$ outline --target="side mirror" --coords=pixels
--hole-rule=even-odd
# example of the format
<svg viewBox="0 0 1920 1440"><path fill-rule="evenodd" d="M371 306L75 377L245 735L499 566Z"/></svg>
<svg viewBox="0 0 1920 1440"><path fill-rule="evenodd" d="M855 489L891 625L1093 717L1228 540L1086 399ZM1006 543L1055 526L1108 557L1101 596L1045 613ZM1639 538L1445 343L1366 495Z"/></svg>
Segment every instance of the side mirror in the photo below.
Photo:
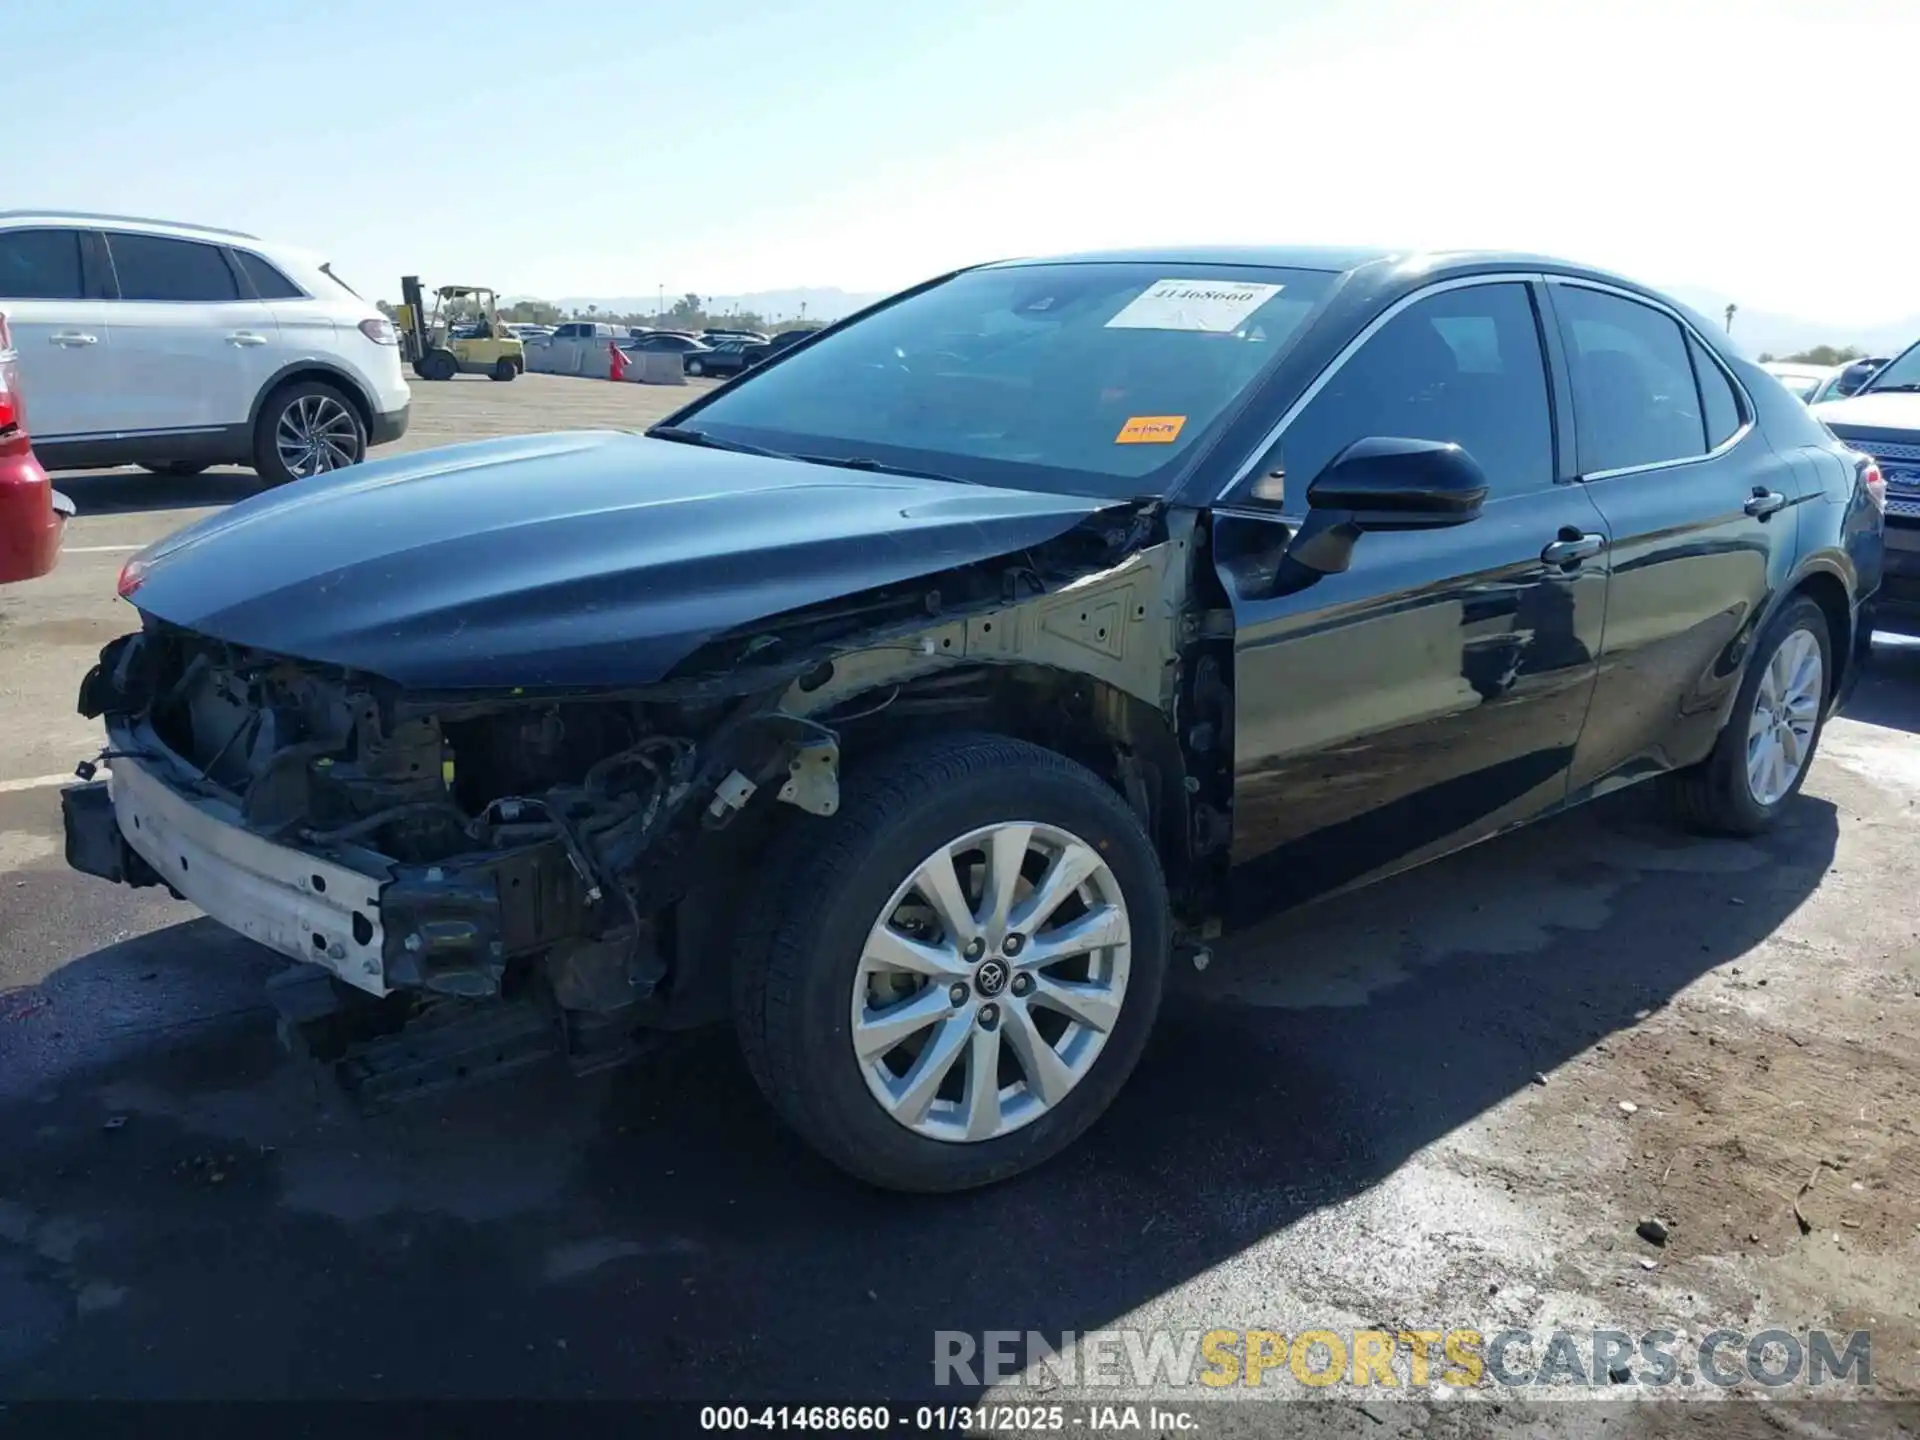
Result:
<svg viewBox="0 0 1920 1440"><path fill-rule="evenodd" d="M1351 511L1350 523L1361 531L1442 528L1476 519L1489 488L1483 471L1469 453L1454 443L1378 436L1358 441L1343 450L1307 488L1307 501L1314 510Z"/></svg>
<svg viewBox="0 0 1920 1440"><path fill-rule="evenodd" d="M1276 579L1281 594L1298 590L1324 576L1348 570L1354 543L1365 533L1446 528L1478 518L1489 486L1479 464L1460 446L1447 442L1395 437L1372 437L1355 442L1337 455L1306 489L1310 512L1285 551Z"/></svg>

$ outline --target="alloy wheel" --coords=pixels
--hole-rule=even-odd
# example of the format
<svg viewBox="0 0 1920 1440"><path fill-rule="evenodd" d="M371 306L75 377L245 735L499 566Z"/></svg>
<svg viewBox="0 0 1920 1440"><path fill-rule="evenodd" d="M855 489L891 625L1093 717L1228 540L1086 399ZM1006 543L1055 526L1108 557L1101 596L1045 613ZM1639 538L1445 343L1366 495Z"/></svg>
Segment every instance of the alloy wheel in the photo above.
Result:
<svg viewBox="0 0 1920 1440"><path fill-rule="evenodd" d="M1761 806L1774 806L1787 795L1807 764L1824 695L1824 672L1819 642L1804 628L1790 631L1769 660L1761 676L1747 733L1746 760L1747 781L1752 798Z"/></svg>
<svg viewBox="0 0 1920 1440"><path fill-rule="evenodd" d="M893 1119L922 1136L946 1142L980 1142L1023 1128L1056 1107L1090 1072L1122 1011L1130 968L1131 927L1124 894L1114 872L1094 847L1065 829L1028 822L1005 822L965 834L926 857L896 890L867 936L856 975L851 1008L851 1043L869 1092Z"/></svg>
<svg viewBox="0 0 1920 1440"><path fill-rule="evenodd" d="M298 479L358 464L363 456L363 445L356 420L345 404L330 395L300 395L282 411L275 429L275 448L284 467Z"/></svg>

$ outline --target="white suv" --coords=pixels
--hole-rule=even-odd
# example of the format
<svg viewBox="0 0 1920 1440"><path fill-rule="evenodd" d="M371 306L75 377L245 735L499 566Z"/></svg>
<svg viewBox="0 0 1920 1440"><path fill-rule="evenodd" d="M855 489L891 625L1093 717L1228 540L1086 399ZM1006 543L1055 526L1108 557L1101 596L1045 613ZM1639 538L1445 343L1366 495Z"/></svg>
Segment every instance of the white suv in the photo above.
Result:
<svg viewBox="0 0 1920 1440"><path fill-rule="evenodd" d="M35 452L50 471L136 463L159 473L188 475L215 464L248 464L270 485L360 462L370 446L397 440L407 427L411 397L392 324L313 256L238 232L130 217L39 211L0 211L0 308L12 329L24 386L31 397Z"/></svg>

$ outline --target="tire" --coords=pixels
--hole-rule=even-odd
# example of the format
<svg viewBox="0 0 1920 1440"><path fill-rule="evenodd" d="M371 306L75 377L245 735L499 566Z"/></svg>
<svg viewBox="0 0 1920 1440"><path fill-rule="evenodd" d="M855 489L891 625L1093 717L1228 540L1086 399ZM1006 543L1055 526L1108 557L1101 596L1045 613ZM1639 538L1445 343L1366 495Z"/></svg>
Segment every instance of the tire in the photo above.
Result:
<svg viewBox="0 0 1920 1440"><path fill-rule="evenodd" d="M425 355L416 368L422 379L435 382L451 381L459 372L459 362L452 353L444 350L432 350Z"/></svg>
<svg viewBox="0 0 1920 1440"><path fill-rule="evenodd" d="M191 478L204 472L210 467L206 463L183 461L168 461L164 462L142 462L140 467L153 474L177 478Z"/></svg>
<svg viewBox="0 0 1920 1440"><path fill-rule="evenodd" d="M950 1193L1000 1181L1043 1163L1073 1142L1103 1113L1136 1065L1157 1014L1171 946L1168 896L1157 853L1131 808L1091 772L1055 752L996 734L936 736L870 759L843 779L840 808L830 819L798 817L771 842L763 870L770 900L739 935L732 973L736 1025L749 1070L783 1121L835 1166L883 1190ZM1054 861L1037 847L1079 844L1094 869L1063 907L1068 921L1082 917L1085 891L1126 921L1125 941L1066 964L1084 967L1080 991L1113 1003L1100 1028L1073 1026L1047 1003L1036 985L1061 995L1059 965L1028 971L1017 950L984 952L970 971L928 980L889 971L881 978L917 990L898 1003L929 1004L936 1017L903 1038L923 1055L939 1037L952 1057L940 1097L930 1099L919 1122L891 1113L876 1091L878 1066L912 1071L906 1052L855 1054L855 1006L869 1004L871 934L891 917L926 859L980 831L1031 821L1037 848L1006 851L1026 856L1028 884ZM990 1105L967 1108L972 1058L984 1045L1013 1056L998 1063ZM1050 1101L1026 1079L1036 1040L1070 1077ZM1051 1036L1022 1018L1050 1013ZM962 884L985 874L985 864L970 864L960 875ZM962 1138L974 1116L984 1138ZM1012 1065L1011 1097L998 1082ZM987 973L998 957L998 989Z"/></svg>
<svg viewBox="0 0 1920 1440"><path fill-rule="evenodd" d="M303 380L276 390L262 406L254 431L254 469L268 486L279 486L295 480L360 463L367 456L367 425L347 396L338 389L322 381ZM310 447L300 437L304 434L315 435L324 442ZM301 463L302 457L315 462L314 469Z"/></svg>
<svg viewBox="0 0 1920 1440"><path fill-rule="evenodd" d="M1791 599L1767 625L1754 647L1729 717L1706 761L1662 777L1663 797L1675 818L1688 828L1706 834L1751 837L1769 830L1800 790L1811 767L1835 681L1831 637L1824 611L1808 597ZM1758 784L1749 769L1749 750L1763 686L1777 692L1783 673L1790 682L1810 653L1818 658L1819 672L1808 685L1817 685L1817 696L1791 705L1798 744L1782 750L1789 764L1797 754L1798 764L1785 785Z"/></svg>
<svg viewBox="0 0 1920 1440"><path fill-rule="evenodd" d="M499 382L510 382L514 380L519 372L519 368L511 358L502 358L496 362L490 373L490 379Z"/></svg>
<svg viewBox="0 0 1920 1440"><path fill-rule="evenodd" d="M705 367L702 361L696 358L689 358L685 363L685 373L690 376L698 377L705 375Z"/></svg>

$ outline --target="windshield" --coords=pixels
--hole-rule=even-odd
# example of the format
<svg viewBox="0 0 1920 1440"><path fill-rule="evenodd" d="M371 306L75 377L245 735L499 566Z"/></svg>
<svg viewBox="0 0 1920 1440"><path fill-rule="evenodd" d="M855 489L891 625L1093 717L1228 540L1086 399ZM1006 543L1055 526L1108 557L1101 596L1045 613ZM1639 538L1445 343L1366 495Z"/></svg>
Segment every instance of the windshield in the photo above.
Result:
<svg viewBox="0 0 1920 1440"><path fill-rule="evenodd" d="M859 459L988 484L1117 498L1165 493L1183 460L1280 352L1337 276L1332 272L1188 264L1066 263L985 269L964 273L813 342L731 388L685 419L685 426L724 439L788 453L844 460Z"/></svg>
<svg viewBox="0 0 1920 1440"><path fill-rule="evenodd" d="M1881 391L1920 391L1920 343L1916 343L1871 376L1858 393Z"/></svg>

